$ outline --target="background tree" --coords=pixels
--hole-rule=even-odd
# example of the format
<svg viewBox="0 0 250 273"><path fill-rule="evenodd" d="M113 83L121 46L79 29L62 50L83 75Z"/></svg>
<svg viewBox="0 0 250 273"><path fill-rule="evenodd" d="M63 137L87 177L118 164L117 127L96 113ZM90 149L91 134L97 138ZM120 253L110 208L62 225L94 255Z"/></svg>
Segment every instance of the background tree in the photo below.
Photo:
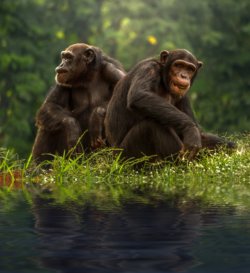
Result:
<svg viewBox="0 0 250 273"><path fill-rule="evenodd" d="M91 20L97 15L93 12L97 9L93 5L93 1L84 1L86 5L79 4L83 1L66 1L26 0L14 1L2 0L0 7L0 46L1 50L0 65L0 104L1 109L0 124L0 145L14 148L18 152L22 155L27 155L30 151L35 132L34 121L35 114L49 88L54 83L54 70L59 61L60 51L72 43L85 39L90 35L92 26ZM80 26L75 29L74 26Z"/></svg>

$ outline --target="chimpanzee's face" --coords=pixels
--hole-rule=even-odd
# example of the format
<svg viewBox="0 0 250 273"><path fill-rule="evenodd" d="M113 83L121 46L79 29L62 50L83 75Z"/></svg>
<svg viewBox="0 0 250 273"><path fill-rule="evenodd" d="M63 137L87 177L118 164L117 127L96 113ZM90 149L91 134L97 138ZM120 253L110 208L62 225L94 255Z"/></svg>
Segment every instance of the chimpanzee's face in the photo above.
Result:
<svg viewBox="0 0 250 273"><path fill-rule="evenodd" d="M163 78L164 76L164 81L169 90L171 94L179 97L183 97L187 93L191 86L193 80L198 70L202 65L202 63L196 60L196 59L191 53L186 50L180 50L169 51L171 52L165 51L161 52L161 62L165 67L164 73Z"/></svg>
<svg viewBox="0 0 250 273"><path fill-rule="evenodd" d="M84 76L88 71L88 65L93 61L95 57L95 53L88 45L84 44L74 44L69 47L61 52L61 63L55 68L56 74L56 80L57 84L70 87L75 86L81 85L81 82L84 81Z"/></svg>

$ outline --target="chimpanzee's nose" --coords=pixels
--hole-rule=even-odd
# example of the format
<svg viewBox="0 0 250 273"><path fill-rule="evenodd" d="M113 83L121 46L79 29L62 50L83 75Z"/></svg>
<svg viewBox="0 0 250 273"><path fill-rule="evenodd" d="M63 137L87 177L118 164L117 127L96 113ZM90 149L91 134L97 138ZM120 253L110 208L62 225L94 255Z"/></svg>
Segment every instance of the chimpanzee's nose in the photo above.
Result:
<svg viewBox="0 0 250 273"><path fill-rule="evenodd" d="M184 73L181 73L181 78L186 79L187 77L188 76Z"/></svg>

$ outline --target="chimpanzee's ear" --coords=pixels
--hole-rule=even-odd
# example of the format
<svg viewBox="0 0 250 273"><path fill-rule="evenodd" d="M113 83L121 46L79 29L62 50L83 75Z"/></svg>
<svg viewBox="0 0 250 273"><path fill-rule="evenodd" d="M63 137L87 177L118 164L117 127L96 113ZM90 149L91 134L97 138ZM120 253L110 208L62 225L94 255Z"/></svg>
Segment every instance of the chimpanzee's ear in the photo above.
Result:
<svg viewBox="0 0 250 273"><path fill-rule="evenodd" d="M160 55L160 62L163 64L165 64L169 55L169 51L165 50L161 52Z"/></svg>
<svg viewBox="0 0 250 273"><path fill-rule="evenodd" d="M199 61L198 60L198 65L197 70L198 70L203 66L203 62Z"/></svg>
<svg viewBox="0 0 250 273"><path fill-rule="evenodd" d="M96 54L94 50L95 49L89 48L85 50L84 55L85 59L87 63L88 64L92 63L95 59L96 58Z"/></svg>

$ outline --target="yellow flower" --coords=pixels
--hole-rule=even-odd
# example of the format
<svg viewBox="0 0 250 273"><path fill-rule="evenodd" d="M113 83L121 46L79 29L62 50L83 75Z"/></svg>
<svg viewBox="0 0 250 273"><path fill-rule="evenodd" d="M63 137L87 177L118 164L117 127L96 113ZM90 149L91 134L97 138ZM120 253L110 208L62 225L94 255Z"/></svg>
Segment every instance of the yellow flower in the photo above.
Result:
<svg viewBox="0 0 250 273"><path fill-rule="evenodd" d="M155 36L151 35L150 34L147 38L147 41L152 45L156 45L157 44L157 40Z"/></svg>
<svg viewBox="0 0 250 273"><path fill-rule="evenodd" d="M65 35L63 31L60 31L56 32L56 37L59 39L64 39L65 37Z"/></svg>

